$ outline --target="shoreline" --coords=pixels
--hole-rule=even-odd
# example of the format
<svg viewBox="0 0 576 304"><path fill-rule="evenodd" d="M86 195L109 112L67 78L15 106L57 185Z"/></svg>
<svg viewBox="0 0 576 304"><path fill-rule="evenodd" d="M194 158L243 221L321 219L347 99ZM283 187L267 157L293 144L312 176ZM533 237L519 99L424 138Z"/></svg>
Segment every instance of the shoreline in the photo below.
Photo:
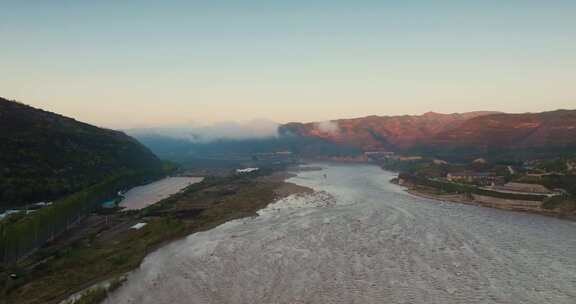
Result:
<svg viewBox="0 0 576 304"><path fill-rule="evenodd" d="M295 175L293 171L288 169L261 176L237 176L209 179L204 182L192 185L184 190L141 210L114 213L106 216L105 225L99 215L100 222L94 220L83 223L83 227L64 236L48 249L58 252L77 251L80 258L64 256L50 257L33 256L18 266L26 271L22 276L23 281L12 289L6 285L3 303L65 303L70 299L78 299L82 295L95 289L101 289L103 283L123 277L138 268L147 255L173 242L198 232L209 230L232 220L259 215L258 211L275 202L288 196L314 192L314 190L291 183L286 180ZM130 228L134 222L148 223L144 228L137 230ZM85 225L94 225L86 229ZM57 281L61 284L49 284ZM36 265L43 265L40 270ZM73 243L66 239L74 239ZM81 276L74 280L75 275ZM102 289L104 294L109 291Z"/></svg>
<svg viewBox="0 0 576 304"><path fill-rule="evenodd" d="M422 198L434 200L440 202L445 202L469 205L487 208L490 208L515 212L535 214L576 222L576 215L568 215L553 211L540 208L536 209L532 208L518 207L510 206L506 207L496 204L491 204L472 199L466 199L460 194L435 194L426 192L423 190L416 187L410 187L393 182L391 182L405 188L404 191L412 195Z"/></svg>
<svg viewBox="0 0 576 304"><path fill-rule="evenodd" d="M291 195L297 195L313 193L313 189L297 185L286 180L296 175L291 170L287 170L274 173L268 176L258 177L258 180L265 182L273 181L282 183L274 191L277 196L265 206L257 210L254 216L258 216L257 211L264 209L269 205L275 202ZM103 288L107 294L114 291L108 288L111 281L120 280L121 284L127 281L131 272L138 269L139 265L122 274L97 279L84 285L82 289L74 293L69 295L64 299L55 303L62 304L73 304L84 296L88 292ZM148 248L149 249L140 263L150 254L170 244L184 239L193 234L210 230L230 221L243 218L249 217L247 214L246 216L228 220L220 223L216 222L201 229L179 235L172 238L168 238L157 244ZM167 199L179 193L177 193L165 199ZM115 289L121 286L119 284Z"/></svg>

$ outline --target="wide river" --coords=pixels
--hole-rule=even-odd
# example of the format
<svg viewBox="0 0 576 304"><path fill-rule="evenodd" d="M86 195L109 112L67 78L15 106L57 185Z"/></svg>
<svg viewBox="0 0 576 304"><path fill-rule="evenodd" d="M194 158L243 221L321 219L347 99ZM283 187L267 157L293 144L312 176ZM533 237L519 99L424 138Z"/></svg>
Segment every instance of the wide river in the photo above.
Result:
<svg viewBox="0 0 576 304"><path fill-rule="evenodd" d="M323 171L304 171L288 181L318 190L318 194L284 199L261 211L258 217L232 221L206 232L197 233L160 249L148 256L140 268L131 274L127 282L108 299L108 303L344 303L535 303L576 303L576 223L543 216L435 201L412 196L388 181L395 176L374 166L322 164Z"/></svg>

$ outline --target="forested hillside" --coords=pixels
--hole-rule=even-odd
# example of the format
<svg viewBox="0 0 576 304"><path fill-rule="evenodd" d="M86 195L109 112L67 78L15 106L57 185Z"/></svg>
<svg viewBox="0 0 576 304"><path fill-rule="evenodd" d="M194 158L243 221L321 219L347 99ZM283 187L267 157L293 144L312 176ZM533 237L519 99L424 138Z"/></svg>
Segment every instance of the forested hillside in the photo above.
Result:
<svg viewBox="0 0 576 304"><path fill-rule="evenodd" d="M53 200L100 182L109 177L130 172L161 169L161 163L157 157L145 147L135 140L122 132L105 129L86 124L64 116L38 109L13 101L0 98L0 210L36 202Z"/></svg>

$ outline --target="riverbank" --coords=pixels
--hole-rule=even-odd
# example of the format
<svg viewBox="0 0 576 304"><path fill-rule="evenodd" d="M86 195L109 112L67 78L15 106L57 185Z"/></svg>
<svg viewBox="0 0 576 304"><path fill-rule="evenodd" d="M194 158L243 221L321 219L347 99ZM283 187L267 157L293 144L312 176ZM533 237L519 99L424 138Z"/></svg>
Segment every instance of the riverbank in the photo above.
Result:
<svg viewBox="0 0 576 304"><path fill-rule="evenodd" d="M284 173L277 172L265 175L258 174L213 178L206 178L203 182L192 185L180 192L158 203L137 211L120 212L109 214L94 214L79 224L77 229L71 230L21 263L0 270L3 286L0 303L58 303L69 296L96 284L102 281L113 280L138 267L147 254L172 241L196 232L207 230L234 219L258 215L257 211L277 200L292 194L312 191L307 188L288 183L284 181L288 176ZM134 228L136 224L146 224L138 229ZM15 280L9 277L12 273L16 275Z"/></svg>
<svg viewBox="0 0 576 304"><path fill-rule="evenodd" d="M542 202L533 202L518 200L514 200L483 196L473 194L469 195L461 194L439 194L436 189L413 185L400 185L406 187L405 191L413 195L424 198L438 201L471 205L498 209L512 211L529 213L555 217L569 220L576 221L576 215L573 211L569 211L554 209L546 209L542 208ZM399 183L393 180L393 183L397 184Z"/></svg>

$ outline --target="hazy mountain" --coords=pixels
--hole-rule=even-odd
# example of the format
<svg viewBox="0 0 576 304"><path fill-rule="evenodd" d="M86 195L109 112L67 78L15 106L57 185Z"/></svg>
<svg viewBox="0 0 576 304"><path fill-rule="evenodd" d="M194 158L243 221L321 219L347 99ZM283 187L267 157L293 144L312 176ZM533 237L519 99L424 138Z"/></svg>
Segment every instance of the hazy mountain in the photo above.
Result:
<svg viewBox="0 0 576 304"><path fill-rule="evenodd" d="M409 153L421 153L454 158L458 156L468 157L489 154L506 157L517 155L528 158L543 154L552 156L563 152L564 147L576 146L576 110L559 110L542 113L510 114L484 111L447 114L429 112L421 115L387 116L375 116L319 122L303 123L290 123L279 126L277 136L263 138L229 139L217 139L207 142L199 142L182 137L178 138L151 133L135 133L134 135L161 157L178 161L193 157L217 156L223 158L232 158L240 155L247 156L254 153L288 150L304 156L333 155L350 155L357 154L361 151L382 150Z"/></svg>
<svg viewBox="0 0 576 304"><path fill-rule="evenodd" d="M0 98L0 209L21 204L54 199L100 181L106 177L130 170L155 169L161 166L159 159L148 149L135 140L122 132L96 127L53 113L34 108L20 103Z"/></svg>
<svg viewBox="0 0 576 304"><path fill-rule="evenodd" d="M391 151L409 148L417 145L444 131L458 128L469 119L496 113L494 112L479 112L444 114L429 112L423 115L385 116L372 116L350 119L343 119L326 122L300 123L289 123L280 127L280 134L289 134L306 137L313 137L322 138L337 143L349 145L365 150L380 149L391 150Z"/></svg>
<svg viewBox="0 0 576 304"><path fill-rule="evenodd" d="M287 136L289 135L262 138L240 139L220 139L207 142L199 142L165 135L150 133L152 134L138 133L132 135L149 148L157 155L161 158L181 163L186 163L191 160L206 159L231 160L238 159L250 159L254 154L284 151L290 151L296 153L301 156L311 156L324 155L337 156L355 154L360 154L360 150L345 144L340 144L332 142L322 138L295 136Z"/></svg>

